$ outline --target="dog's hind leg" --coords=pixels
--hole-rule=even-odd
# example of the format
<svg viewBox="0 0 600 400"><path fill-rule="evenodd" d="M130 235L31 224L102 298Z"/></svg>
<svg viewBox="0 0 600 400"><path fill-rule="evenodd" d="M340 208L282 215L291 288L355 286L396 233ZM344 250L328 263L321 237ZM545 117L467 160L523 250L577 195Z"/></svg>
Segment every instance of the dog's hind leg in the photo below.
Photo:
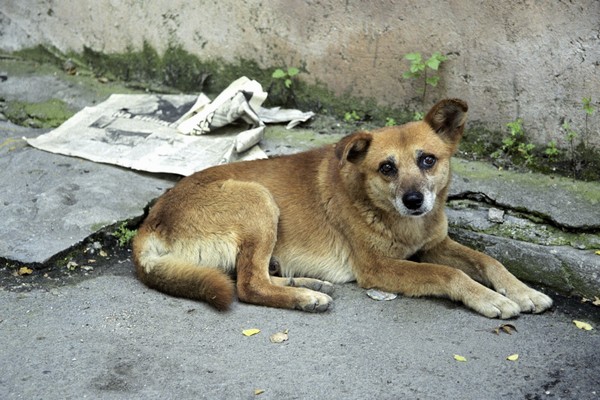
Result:
<svg viewBox="0 0 600 400"><path fill-rule="evenodd" d="M241 224L241 231L239 249L236 264L238 298L244 302L266 306L316 312L326 311L332 303L331 297L326 294L304 287L294 287L283 284L285 278L271 277L269 273L269 264L277 238L277 228L279 217L279 209L269 191L260 184L246 182L229 182L238 186L237 192L243 200L236 212ZM313 281L312 286L316 289Z"/></svg>

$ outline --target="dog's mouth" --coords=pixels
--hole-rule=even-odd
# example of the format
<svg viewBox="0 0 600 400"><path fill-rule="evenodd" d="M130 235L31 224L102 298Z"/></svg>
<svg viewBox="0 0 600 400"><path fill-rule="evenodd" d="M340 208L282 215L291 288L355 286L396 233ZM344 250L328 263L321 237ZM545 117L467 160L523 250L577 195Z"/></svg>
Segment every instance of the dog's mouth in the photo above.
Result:
<svg viewBox="0 0 600 400"><path fill-rule="evenodd" d="M418 210L411 210L408 215L411 216L417 217L426 214L426 211Z"/></svg>

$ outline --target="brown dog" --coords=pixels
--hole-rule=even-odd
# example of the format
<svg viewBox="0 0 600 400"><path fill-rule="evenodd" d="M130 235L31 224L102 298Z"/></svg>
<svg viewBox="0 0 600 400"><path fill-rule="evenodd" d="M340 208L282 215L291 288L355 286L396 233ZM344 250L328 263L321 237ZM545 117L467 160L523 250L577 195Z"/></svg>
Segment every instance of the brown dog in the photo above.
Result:
<svg viewBox="0 0 600 400"><path fill-rule="evenodd" d="M236 274L238 298L242 301L266 306L324 312L330 307L332 284L356 280L361 287L401 293L408 296L447 296L488 317L511 318L522 312L542 312L553 304L549 297L526 286L492 258L454 242L447 235L447 221L444 210L450 179L450 159L462 136L468 107L462 100L448 99L435 104L423 121L349 135L334 145L290 156L218 166L194 174L182 180L156 202L133 242L134 258L139 278L149 286L172 295L207 301L218 309L226 309L234 297L234 284L229 275ZM282 277L268 275L271 260L279 262Z"/></svg>

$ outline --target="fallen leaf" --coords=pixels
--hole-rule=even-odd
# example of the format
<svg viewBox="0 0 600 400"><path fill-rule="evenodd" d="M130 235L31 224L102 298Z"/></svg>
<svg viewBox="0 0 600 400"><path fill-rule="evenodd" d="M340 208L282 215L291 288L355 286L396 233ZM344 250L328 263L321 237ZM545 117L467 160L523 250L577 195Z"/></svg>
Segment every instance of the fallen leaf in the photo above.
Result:
<svg viewBox="0 0 600 400"><path fill-rule="evenodd" d="M576 320L573 320L573 322L576 326L577 328L588 331L593 329L593 327L588 323Z"/></svg>
<svg viewBox="0 0 600 400"><path fill-rule="evenodd" d="M457 361L462 362L466 362L467 360L466 358L460 355L454 355L454 359Z"/></svg>
<svg viewBox="0 0 600 400"><path fill-rule="evenodd" d="M242 331L242 334L245 336L252 336L258 334L260 331L260 329L252 328L254 329L247 329Z"/></svg>
<svg viewBox="0 0 600 400"><path fill-rule="evenodd" d="M600 306L600 298L596 296L595 297L594 301L592 301L592 304L596 306Z"/></svg>
<svg viewBox="0 0 600 400"><path fill-rule="evenodd" d="M595 252L596 255L600 255L600 250L598 250L596 251Z"/></svg>
<svg viewBox="0 0 600 400"><path fill-rule="evenodd" d="M495 328L491 331L497 335L499 335L501 331L502 331L510 335L512 334L512 331L518 332L515 326L511 324L503 324Z"/></svg>
<svg viewBox="0 0 600 400"><path fill-rule="evenodd" d="M20 276L27 275L31 275L33 271L31 268L25 267L21 267L20 269L19 267L18 274Z"/></svg>
<svg viewBox="0 0 600 400"><path fill-rule="evenodd" d="M519 357L519 355L517 354L511 354L513 355L509 355L506 359L510 361L517 361Z"/></svg>
<svg viewBox="0 0 600 400"><path fill-rule="evenodd" d="M281 343L288 340L288 331L286 328L286 330L272 334L269 338L269 339L271 342L272 343Z"/></svg>
<svg viewBox="0 0 600 400"><path fill-rule="evenodd" d="M265 392L265 390L261 389L255 389L254 391L254 395L259 395Z"/></svg>
<svg viewBox="0 0 600 400"><path fill-rule="evenodd" d="M99 255L102 257L107 257L108 255L106 251L102 250L100 250Z"/></svg>
<svg viewBox="0 0 600 400"><path fill-rule="evenodd" d="M74 261L70 261L66 264L66 268L71 271L72 271L76 270L79 266L80 265L76 262Z"/></svg>

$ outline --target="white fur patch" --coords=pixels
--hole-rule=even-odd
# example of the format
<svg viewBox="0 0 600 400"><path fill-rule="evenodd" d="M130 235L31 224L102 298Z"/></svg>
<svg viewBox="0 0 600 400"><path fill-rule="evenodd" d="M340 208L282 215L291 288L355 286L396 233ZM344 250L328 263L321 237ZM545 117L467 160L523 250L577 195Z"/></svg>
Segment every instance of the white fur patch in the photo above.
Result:
<svg viewBox="0 0 600 400"><path fill-rule="evenodd" d="M167 246L163 241L154 235L150 235L145 242L145 247L140 256L140 263L143 265L146 272L150 273L156 264L160 262L162 257L176 258L188 263L204 267L218 268L228 273L234 270L239 247L236 238L231 235L221 235L212 237L193 240L180 240L176 242L171 246Z"/></svg>

